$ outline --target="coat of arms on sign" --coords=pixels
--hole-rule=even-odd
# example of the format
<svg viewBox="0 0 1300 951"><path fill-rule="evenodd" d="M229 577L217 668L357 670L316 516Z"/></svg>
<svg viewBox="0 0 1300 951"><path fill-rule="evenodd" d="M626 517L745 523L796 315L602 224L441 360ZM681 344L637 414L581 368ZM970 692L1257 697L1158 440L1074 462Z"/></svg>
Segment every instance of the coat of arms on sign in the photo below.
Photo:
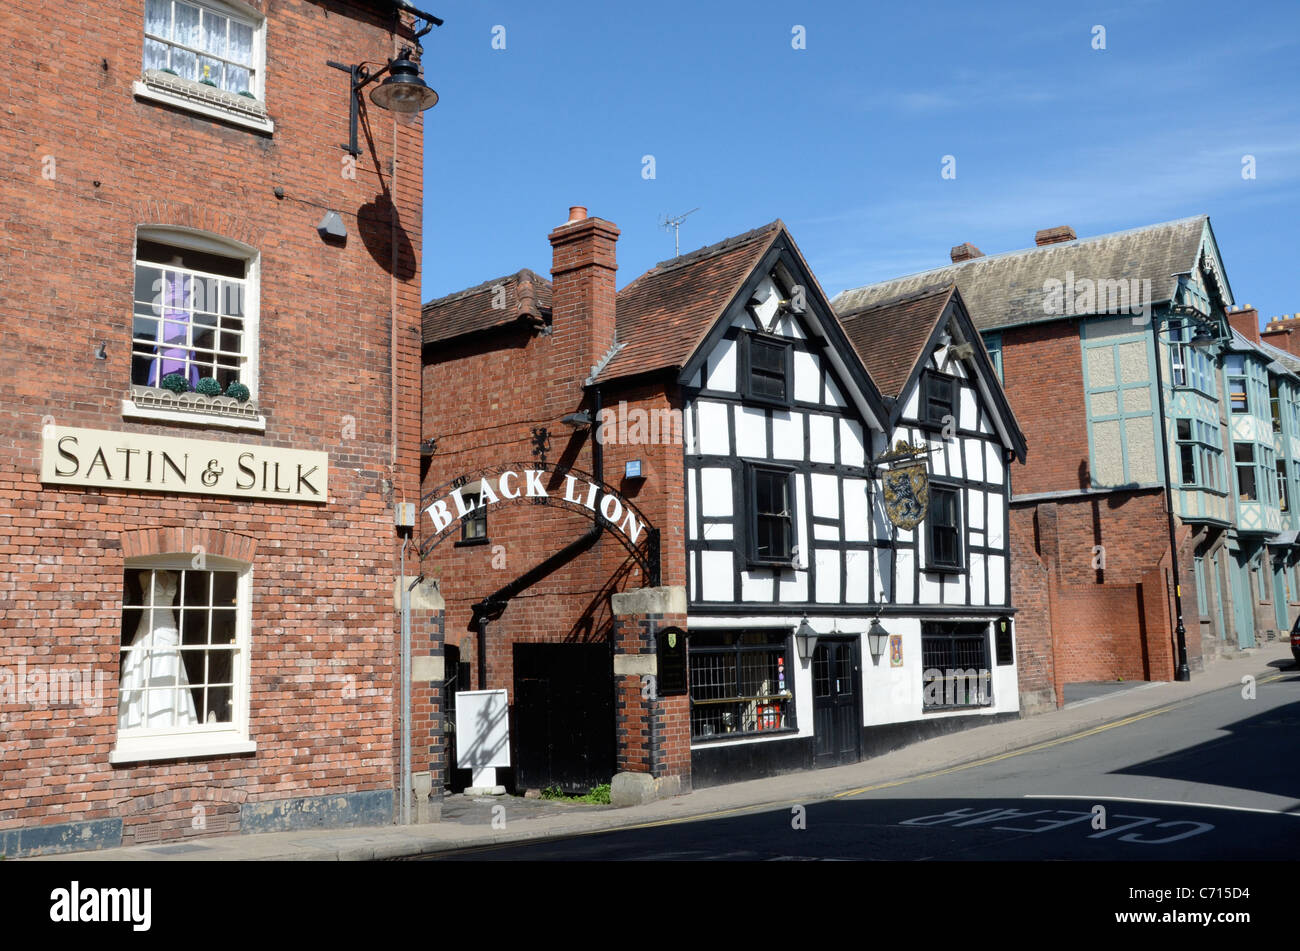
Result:
<svg viewBox="0 0 1300 951"><path fill-rule="evenodd" d="M911 530L925 518L928 507L928 471L924 459L892 468L882 474L884 503L886 514L892 524L904 530ZM915 458L918 453L928 451L928 447L911 447L899 440L892 452L883 457L881 461L891 460L906 461L908 456Z"/></svg>

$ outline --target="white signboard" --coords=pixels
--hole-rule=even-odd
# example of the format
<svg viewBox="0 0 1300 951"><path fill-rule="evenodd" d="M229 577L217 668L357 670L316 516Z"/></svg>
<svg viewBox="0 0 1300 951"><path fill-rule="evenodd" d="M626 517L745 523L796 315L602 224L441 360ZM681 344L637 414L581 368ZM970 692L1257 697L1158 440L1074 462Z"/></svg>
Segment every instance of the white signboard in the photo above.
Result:
<svg viewBox="0 0 1300 951"><path fill-rule="evenodd" d="M46 425L42 432L41 479L43 483L282 500L288 502L327 502L328 455L324 452L286 449L277 447L158 436L132 432L104 431Z"/></svg>
<svg viewBox="0 0 1300 951"><path fill-rule="evenodd" d="M473 691L457 691L455 701L456 744L458 767L476 770L510 766L507 689Z"/></svg>

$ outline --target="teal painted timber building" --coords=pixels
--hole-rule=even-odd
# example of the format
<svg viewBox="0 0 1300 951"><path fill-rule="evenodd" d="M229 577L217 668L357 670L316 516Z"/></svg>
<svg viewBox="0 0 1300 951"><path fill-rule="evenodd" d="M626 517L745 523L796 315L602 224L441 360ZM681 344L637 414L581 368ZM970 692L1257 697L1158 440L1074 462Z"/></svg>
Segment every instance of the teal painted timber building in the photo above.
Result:
<svg viewBox="0 0 1300 951"><path fill-rule="evenodd" d="M954 247L947 266L846 291L832 301L841 313L955 281L993 358L1032 452L1014 474L1012 487L1013 587L1024 705L1030 709L1061 702L1065 682L1118 679L1171 679L1176 661L1174 584L1166 512L1173 507L1188 658L1194 672L1209 658L1285 632L1300 609L1296 504L1300 473L1300 358L1261 339L1256 312L1237 307L1208 215L1081 239L1067 226L1038 231L1033 248L987 256L968 243ZM1161 443L1163 405L1169 475Z"/></svg>

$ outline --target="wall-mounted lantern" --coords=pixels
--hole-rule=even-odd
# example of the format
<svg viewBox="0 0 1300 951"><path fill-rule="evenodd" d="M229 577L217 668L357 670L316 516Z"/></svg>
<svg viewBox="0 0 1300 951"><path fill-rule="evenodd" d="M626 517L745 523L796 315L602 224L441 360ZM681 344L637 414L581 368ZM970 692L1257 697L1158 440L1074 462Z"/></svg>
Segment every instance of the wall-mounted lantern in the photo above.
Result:
<svg viewBox="0 0 1300 951"><path fill-rule="evenodd" d="M867 633L868 647L874 664L878 663L885 650L890 634L880 623L878 617L873 619L872 623Z"/></svg>
<svg viewBox="0 0 1300 951"><path fill-rule="evenodd" d="M815 651L818 635L809 622L808 615L804 615L798 627L795 632L796 644L800 658L805 661L809 660Z"/></svg>

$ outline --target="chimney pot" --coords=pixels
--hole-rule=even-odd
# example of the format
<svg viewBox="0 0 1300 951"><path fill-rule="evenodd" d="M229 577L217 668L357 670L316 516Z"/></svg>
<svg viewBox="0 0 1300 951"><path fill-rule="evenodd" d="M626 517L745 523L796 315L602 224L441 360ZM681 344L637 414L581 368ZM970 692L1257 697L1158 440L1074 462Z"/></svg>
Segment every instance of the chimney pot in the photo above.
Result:
<svg viewBox="0 0 1300 951"><path fill-rule="evenodd" d="M950 260L955 263L984 256L984 254L979 248L968 242L962 244L954 247L950 251Z"/></svg>
<svg viewBox="0 0 1300 951"><path fill-rule="evenodd" d="M570 206L568 222L580 221L587 218L587 208L584 206Z"/></svg>
<svg viewBox="0 0 1300 951"><path fill-rule="evenodd" d="M1035 235L1035 244L1040 247L1051 244L1067 242L1077 239L1077 235L1073 228L1066 225L1062 225L1037 231Z"/></svg>

